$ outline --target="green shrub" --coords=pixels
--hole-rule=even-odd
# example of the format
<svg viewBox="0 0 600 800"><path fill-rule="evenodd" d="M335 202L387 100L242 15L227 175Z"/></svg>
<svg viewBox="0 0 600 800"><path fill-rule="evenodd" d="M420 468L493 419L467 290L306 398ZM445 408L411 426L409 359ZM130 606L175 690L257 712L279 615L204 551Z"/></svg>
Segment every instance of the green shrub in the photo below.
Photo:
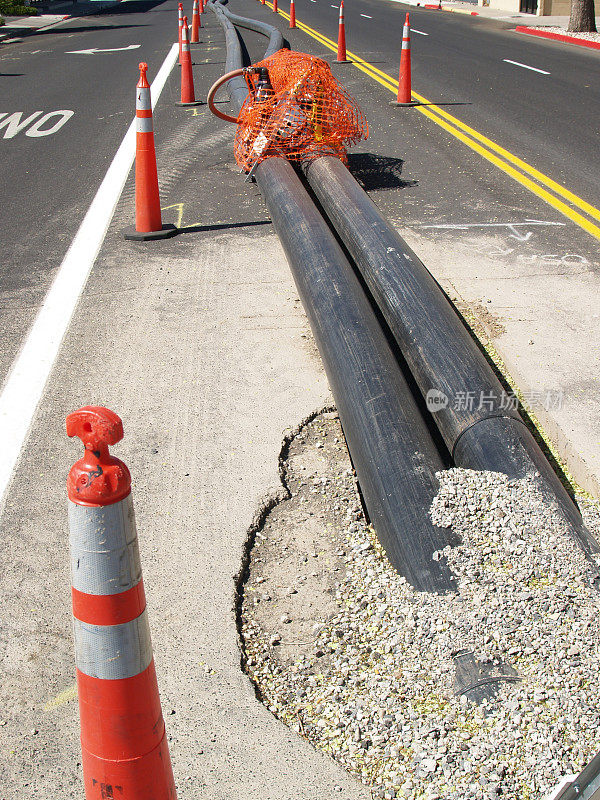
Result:
<svg viewBox="0 0 600 800"><path fill-rule="evenodd" d="M0 0L0 14L11 16L34 16L38 15L38 10L32 7L21 5L11 2L11 0Z"/></svg>

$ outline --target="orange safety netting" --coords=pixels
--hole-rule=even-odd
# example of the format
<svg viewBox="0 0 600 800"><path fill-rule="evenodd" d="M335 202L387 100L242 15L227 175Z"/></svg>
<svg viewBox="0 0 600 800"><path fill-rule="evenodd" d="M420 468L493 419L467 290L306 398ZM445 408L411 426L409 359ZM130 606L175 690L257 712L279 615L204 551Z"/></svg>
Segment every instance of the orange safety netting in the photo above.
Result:
<svg viewBox="0 0 600 800"><path fill-rule="evenodd" d="M281 156L294 161L306 161L325 155L335 155L346 163L346 148L368 137L368 124L355 100L339 86L328 65L324 60L302 53L282 49L246 71L245 76L250 92L240 111L234 146L234 152L237 164L247 171L268 157ZM266 68L272 89L264 90L259 84L258 68Z"/></svg>

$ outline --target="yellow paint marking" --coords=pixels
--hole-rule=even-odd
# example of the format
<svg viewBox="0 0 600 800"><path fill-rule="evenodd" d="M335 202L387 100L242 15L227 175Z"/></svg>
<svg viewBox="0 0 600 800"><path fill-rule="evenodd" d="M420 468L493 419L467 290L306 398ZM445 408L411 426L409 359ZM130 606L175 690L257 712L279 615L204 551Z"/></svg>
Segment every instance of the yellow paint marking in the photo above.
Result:
<svg viewBox="0 0 600 800"><path fill-rule="evenodd" d="M77 697L77 685L73 684L72 686L58 694L58 695L44 705L43 710L45 711L49 711L59 707Z"/></svg>
<svg viewBox="0 0 600 800"><path fill-rule="evenodd" d="M441 127L445 129L450 133L484 158L489 161L539 197L600 241L600 228L548 192L547 190L539 186L527 177L475 142L443 120L439 118L427 108L419 108L420 111Z"/></svg>
<svg viewBox="0 0 600 800"><path fill-rule="evenodd" d="M176 225L177 228L181 228L181 224L183 217L184 203L177 203L161 208L161 211L165 211L172 208L178 208L178 217Z"/></svg>
<svg viewBox="0 0 600 800"><path fill-rule="evenodd" d="M552 191L592 218L600 221L600 210L510 152L416 92L412 91L412 97L427 106L415 106L417 110L543 200L591 235L600 240L600 227L596 225L552 195L547 189ZM352 61L355 67L392 92L397 93L398 81L352 52L347 51L347 58ZM305 24L297 20L297 27L332 51L337 53L337 43ZM538 185L512 167L511 163L543 185ZM279 12L285 19L290 17L283 12Z"/></svg>

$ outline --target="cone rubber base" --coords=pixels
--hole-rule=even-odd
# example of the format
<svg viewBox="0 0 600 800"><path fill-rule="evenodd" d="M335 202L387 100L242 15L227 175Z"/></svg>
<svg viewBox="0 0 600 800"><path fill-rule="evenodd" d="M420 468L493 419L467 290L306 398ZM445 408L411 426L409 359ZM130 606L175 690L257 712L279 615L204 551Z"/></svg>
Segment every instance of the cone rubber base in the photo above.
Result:
<svg viewBox="0 0 600 800"><path fill-rule="evenodd" d="M180 106L195 106L202 105L203 101L199 100L195 100L197 101L187 102L176 101L175 105Z"/></svg>
<svg viewBox="0 0 600 800"><path fill-rule="evenodd" d="M332 63L339 64L344 64L353 63L352 61L348 59L342 60L337 60L337 59Z"/></svg>
<svg viewBox="0 0 600 800"><path fill-rule="evenodd" d="M139 232L134 229L129 229L124 234L125 240L144 241L154 240L173 237L178 232L178 228L171 224L163 224L161 230L148 232Z"/></svg>
<svg viewBox="0 0 600 800"><path fill-rule="evenodd" d="M392 106L403 107L407 107L419 105L421 104L417 101L413 101L407 102L406 103L395 101L388 103Z"/></svg>

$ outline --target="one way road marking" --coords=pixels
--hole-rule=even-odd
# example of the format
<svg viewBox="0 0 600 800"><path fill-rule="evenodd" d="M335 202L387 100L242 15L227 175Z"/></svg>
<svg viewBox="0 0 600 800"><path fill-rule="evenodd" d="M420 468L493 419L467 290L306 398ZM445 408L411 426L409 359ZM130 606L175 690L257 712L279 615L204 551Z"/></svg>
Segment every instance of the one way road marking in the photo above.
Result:
<svg viewBox="0 0 600 800"><path fill-rule="evenodd" d="M109 49L103 49L93 48L84 50L72 51L66 51L67 54L81 54L92 55L96 53L112 52L125 51L139 48L142 45L138 44L134 44L126 47Z"/></svg>

